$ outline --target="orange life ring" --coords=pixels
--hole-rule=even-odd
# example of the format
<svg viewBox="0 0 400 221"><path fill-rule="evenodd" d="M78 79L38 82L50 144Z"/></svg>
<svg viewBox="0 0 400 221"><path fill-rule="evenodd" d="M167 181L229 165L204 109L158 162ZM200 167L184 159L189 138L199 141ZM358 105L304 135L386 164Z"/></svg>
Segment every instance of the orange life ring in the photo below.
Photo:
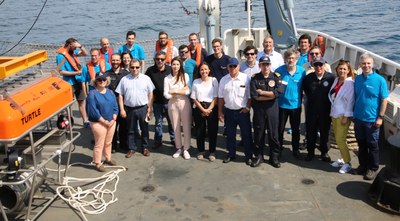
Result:
<svg viewBox="0 0 400 221"><path fill-rule="evenodd" d="M318 35L316 39L315 37L315 40L314 40L312 45L314 46L318 46L321 50L321 55L324 56L325 50L325 38L322 36Z"/></svg>

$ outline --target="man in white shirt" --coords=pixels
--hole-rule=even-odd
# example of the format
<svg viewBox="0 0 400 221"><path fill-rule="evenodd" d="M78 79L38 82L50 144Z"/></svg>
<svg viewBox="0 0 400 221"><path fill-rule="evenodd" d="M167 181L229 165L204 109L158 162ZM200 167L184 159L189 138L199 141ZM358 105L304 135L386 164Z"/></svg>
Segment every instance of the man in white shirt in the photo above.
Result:
<svg viewBox="0 0 400 221"><path fill-rule="evenodd" d="M253 75L257 74L261 72L260 66L259 68L258 60L256 60L256 55L257 57L258 52L257 48L251 45L252 46L247 46L244 50L243 49L246 60L240 64L240 72L242 72L246 74L250 77L255 76Z"/></svg>
<svg viewBox="0 0 400 221"><path fill-rule="evenodd" d="M221 122L225 121L225 123L227 134L227 140L228 156L223 161L224 164L234 160L236 156L236 130L238 124L239 126L244 147L246 160L244 161L249 166L252 162L252 152L251 145L252 141L251 136L251 129L250 114L249 112L251 104L250 91L250 77L243 73L239 72L239 61L235 58L230 58L227 67L229 74L222 77L219 87L218 96L218 117Z"/></svg>
<svg viewBox="0 0 400 221"><path fill-rule="evenodd" d="M282 65L284 65L284 61L282 55L274 50L274 42L271 35L270 37L269 35L265 37L263 43L263 51L260 51L257 56L256 60L258 60L262 57L264 56L268 56L270 58L271 62L271 71L274 72L275 70L276 69Z"/></svg>

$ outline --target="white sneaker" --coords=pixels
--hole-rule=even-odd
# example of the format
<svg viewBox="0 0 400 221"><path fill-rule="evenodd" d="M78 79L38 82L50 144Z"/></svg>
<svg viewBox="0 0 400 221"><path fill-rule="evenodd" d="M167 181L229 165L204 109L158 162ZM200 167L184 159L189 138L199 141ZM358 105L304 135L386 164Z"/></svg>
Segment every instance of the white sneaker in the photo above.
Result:
<svg viewBox="0 0 400 221"><path fill-rule="evenodd" d="M175 154L174 153L172 157L174 158L178 158L182 153L182 150L180 149L178 149Z"/></svg>
<svg viewBox="0 0 400 221"><path fill-rule="evenodd" d="M190 159L190 155L188 151L186 150L184 150L183 155L184 159L186 160Z"/></svg>
<svg viewBox="0 0 400 221"><path fill-rule="evenodd" d="M338 159L338 160L330 164L332 166L338 168L338 167L342 167L344 164L344 163L343 159Z"/></svg>
<svg viewBox="0 0 400 221"><path fill-rule="evenodd" d="M348 163L346 163L340 168L339 173L343 174L347 173L352 169L350 164Z"/></svg>

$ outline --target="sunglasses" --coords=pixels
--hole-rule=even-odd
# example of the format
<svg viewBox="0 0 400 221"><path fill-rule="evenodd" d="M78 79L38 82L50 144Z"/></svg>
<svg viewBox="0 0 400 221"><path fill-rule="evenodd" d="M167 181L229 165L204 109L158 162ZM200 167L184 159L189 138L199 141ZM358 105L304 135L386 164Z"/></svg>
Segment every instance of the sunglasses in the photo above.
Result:
<svg viewBox="0 0 400 221"><path fill-rule="evenodd" d="M184 54L188 53L188 51L181 51L178 53Z"/></svg>
<svg viewBox="0 0 400 221"><path fill-rule="evenodd" d="M248 55L254 56L256 54L254 53L245 53L246 56L250 56Z"/></svg>
<svg viewBox="0 0 400 221"><path fill-rule="evenodd" d="M350 61L348 60L340 59L339 62L343 62L347 64L350 64Z"/></svg>
<svg viewBox="0 0 400 221"><path fill-rule="evenodd" d="M316 63L312 65L315 67L321 67L325 64L321 63Z"/></svg>
<svg viewBox="0 0 400 221"><path fill-rule="evenodd" d="M103 82L107 80L103 78L98 79L95 81L99 82Z"/></svg>
<svg viewBox="0 0 400 221"><path fill-rule="evenodd" d="M155 58L156 61L165 61L165 58Z"/></svg>
<svg viewBox="0 0 400 221"><path fill-rule="evenodd" d="M239 65L229 65L228 68L235 68Z"/></svg>
<svg viewBox="0 0 400 221"><path fill-rule="evenodd" d="M320 54L321 53L311 53L309 54L313 56L314 55L316 55L316 56Z"/></svg>
<svg viewBox="0 0 400 221"><path fill-rule="evenodd" d="M131 69L140 69L140 66L130 66Z"/></svg>

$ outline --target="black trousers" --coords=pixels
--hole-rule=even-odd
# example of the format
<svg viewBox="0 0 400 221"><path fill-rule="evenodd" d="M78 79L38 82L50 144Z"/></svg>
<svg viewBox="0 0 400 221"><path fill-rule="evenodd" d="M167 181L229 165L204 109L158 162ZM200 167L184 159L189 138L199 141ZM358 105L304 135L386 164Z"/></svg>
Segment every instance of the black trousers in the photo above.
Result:
<svg viewBox="0 0 400 221"><path fill-rule="evenodd" d="M292 131L292 150L294 151L299 150L300 132L301 109L302 108L292 109L279 108L279 143L282 149L283 147L283 136L287 120L290 118L290 123Z"/></svg>
<svg viewBox="0 0 400 221"><path fill-rule="evenodd" d="M209 144L209 152L213 154L216 150L216 145L218 129L218 110L216 106L208 117L202 117L201 112L198 108L194 108L193 113L195 123L197 147L199 152L204 152L205 150L205 146L206 130L206 128L208 132Z"/></svg>
<svg viewBox="0 0 400 221"><path fill-rule="evenodd" d="M306 136L307 140L307 150L309 154L314 155L316 144L316 143L318 136L318 130L320 133L320 149L322 154L327 153L329 149L328 145L330 125L331 125L331 118L329 115L329 111L325 114L314 113L314 111L309 111L307 112L306 113L306 128L307 132ZM308 111L309 110L313 109L310 107L308 107Z"/></svg>
<svg viewBox="0 0 400 221"><path fill-rule="evenodd" d="M119 114L117 117L116 125L116 129L113 137L112 146L113 149L116 149L117 145L117 141L119 141L119 148L124 149L128 149L127 127L127 123L126 118L122 118Z"/></svg>
<svg viewBox="0 0 400 221"><path fill-rule="evenodd" d="M262 108L253 108L253 121L254 137L254 141L255 147L253 151L255 156L264 154L263 150L265 145L265 130L267 130L268 140L269 147L270 149L269 153L271 158L277 158L280 154L281 150L279 140L279 109L277 105L276 107L266 108L268 109Z"/></svg>

